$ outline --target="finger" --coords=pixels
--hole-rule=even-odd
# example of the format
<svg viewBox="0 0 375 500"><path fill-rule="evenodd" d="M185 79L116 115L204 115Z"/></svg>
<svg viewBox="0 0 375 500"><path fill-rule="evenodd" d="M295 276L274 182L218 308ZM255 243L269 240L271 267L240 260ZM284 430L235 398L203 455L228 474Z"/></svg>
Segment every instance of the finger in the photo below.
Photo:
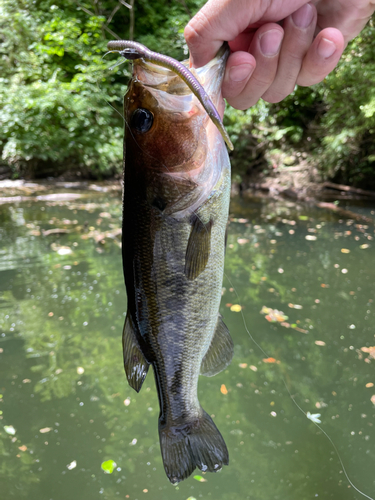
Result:
<svg viewBox="0 0 375 500"><path fill-rule="evenodd" d="M344 37L340 31L334 28L326 28L319 33L305 56L299 75L297 79L297 84L303 86L309 86L321 82L336 66L342 54L345 47Z"/></svg>
<svg viewBox="0 0 375 500"><path fill-rule="evenodd" d="M194 67L200 67L209 62L215 55L224 41L233 40L250 26L258 22L280 21L303 5L308 0L290 0L286 2L282 0L267 1L231 0L209 0L186 26L184 34L190 53L190 58Z"/></svg>
<svg viewBox="0 0 375 500"><path fill-rule="evenodd" d="M241 93L256 67L256 61L253 55L243 51L238 51L231 54L228 59L226 67L226 70L222 86L222 95L227 99L234 98Z"/></svg>
<svg viewBox="0 0 375 500"><path fill-rule="evenodd" d="M343 1L340 3L324 1L320 1L317 3L318 15L318 25L321 30L329 27L336 27L343 35L346 44L361 32L364 27L370 19L375 9L374 1L364 0L356 0L355 2L351 1Z"/></svg>
<svg viewBox="0 0 375 500"><path fill-rule="evenodd" d="M230 76L232 67L227 67L225 78L225 94L223 93L230 105L238 109L246 109L255 104L271 85L276 75L280 48L284 33L282 27L272 22L261 27L257 32L252 41L249 51L256 60L256 67L251 76L248 80L242 91L236 93L234 88L238 87L238 83L233 81Z"/></svg>
<svg viewBox="0 0 375 500"><path fill-rule="evenodd" d="M246 24L238 26L238 12L239 8L237 4L241 3L237 0L230 2L226 0L209 0L195 16L189 22L184 31L184 36L190 51L190 61L194 67L200 67L208 63L216 54L224 41L234 39L242 31L246 28Z"/></svg>
<svg viewBox="0 0 375 500"><path fill-rule="evenodd" d="M276 77L269 88L261 97L266 101L274 103L279 102L287 96L294 90L298 76L300 72L304 58L313 40L317 17L316 7L311 4L306 4L286 19L283 26L284 30L284 37L280 53Z"/></svg>

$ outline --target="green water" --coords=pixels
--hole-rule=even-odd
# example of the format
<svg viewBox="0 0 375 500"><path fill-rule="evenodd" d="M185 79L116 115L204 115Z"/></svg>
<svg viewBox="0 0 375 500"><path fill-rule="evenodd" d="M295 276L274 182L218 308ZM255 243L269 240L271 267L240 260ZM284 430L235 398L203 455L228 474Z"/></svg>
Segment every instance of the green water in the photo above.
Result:
<svg viewBox="0 0 375 500"><path fill-rule="evenodd" d="M350 500L364 498L348 484L334 449L326 437L294 404L283 382L304 412L321 413L322 429L333 439L352 482L369 496L375 497L375 351L369 348L375 345L375 283L374 227L313 208L296 207L292 204L236 200L232 202L221 310L235 343L235 356L228 370L212 378L201 377L199 389L202 406L213 416L228 445L231 463L218 474L204 474L205 483L191 477L174 488L166 479L161 461L157 430L158 403L151 371L138 395L127 386L122 367L121 334L126 306L118 231L121 215L120 195L86 194L85 198L68 201L36 201L0 205L0 498L38 500L153 499L278 500ZM262 306L278 310L289 317L282 322L268 322ZM100 465L110 459L117 464L111 474L105 474ZM67 233L41 235L41 231L63 227ZM374 217L372 209L352 208L359 213ZM259 350L245 330L243 316L250 333L264 351Z"/></svg>

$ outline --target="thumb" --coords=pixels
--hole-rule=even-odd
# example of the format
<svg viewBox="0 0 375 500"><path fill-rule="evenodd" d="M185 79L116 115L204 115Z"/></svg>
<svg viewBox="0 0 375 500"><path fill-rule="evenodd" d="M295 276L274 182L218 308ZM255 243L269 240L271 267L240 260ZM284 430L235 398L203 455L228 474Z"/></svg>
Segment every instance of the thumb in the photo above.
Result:
<svg viewBox="0 0 375 500"><path fill-rule="evenodd" d="M250 22L254 22L260 18L263 12L257 12L255 16L252 14L256 11L255 4L260 11L259 4L266 3L258 0L250 2L242 0L209 0L195 16L190 21L185 29L184 34L190 53L190 60L194 67L200 67L208 63L217 53L224 41L228 41L232 40L248 26Z"/></svg>
<svg viewBox="0 0 375 500"><path fill-rule="evenodd" d="M306 0L209 0L188 24L185 29L184 35L190 51L190 56L193 66L200 67L206 64L214 57L224 41L230 42L249 27L258 27L267 22L279 22L309 1Z"/></svg>

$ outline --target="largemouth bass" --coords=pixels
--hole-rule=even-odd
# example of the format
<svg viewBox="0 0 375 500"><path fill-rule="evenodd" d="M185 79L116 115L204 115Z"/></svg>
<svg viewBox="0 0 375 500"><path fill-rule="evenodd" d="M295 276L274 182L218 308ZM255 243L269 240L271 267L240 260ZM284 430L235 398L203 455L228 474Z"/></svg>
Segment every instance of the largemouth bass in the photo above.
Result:
<svg viewBox="0 0 375 500"><path fill-rule="evenodd" d="M134 57L133 76L124 99L125 132L124 151L123 240L122 250L124 274L128 298L128 306L123 335L124 366L129 384L138 392L141 388L149 368L153 366L160 407L159 432L162 459L168 479L174 484L188 477L196 467L204 471L216 472L229 462L227 447L213 420L201 407L197 394L199 373L210 377L223 370L232 360L233 345L230 335L219 313L224 264L225 238L230 196L230 162L222 135L198 100L183 80L169 69ZM214 60L202 68L195 70L197 78L216 107L222 110L224 105L220 90L229 49L223 47Z"/></svg>

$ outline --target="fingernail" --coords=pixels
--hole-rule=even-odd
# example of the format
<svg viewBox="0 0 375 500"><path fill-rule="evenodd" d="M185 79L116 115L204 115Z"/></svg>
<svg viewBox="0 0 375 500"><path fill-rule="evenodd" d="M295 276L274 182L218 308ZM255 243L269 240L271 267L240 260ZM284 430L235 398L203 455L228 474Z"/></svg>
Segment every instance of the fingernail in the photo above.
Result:
<svg viewBox="0 0 375 500"><path fill-rule="evenodd" d="M310 4L307 4L302 7L292 14L292 19L295 25L300 28L306 28L311 24L314 14L314 13L313 9Z"/></svg>
<svg viewBox="0 0 375 500"><path fill-rule="evenodd" d="M280 30L272 29L260 35L260 48L263 55L268 56L273 56L277 54L280 48L281 43L283 38L283 34Z"/></svg>
<svg viewBox="0 0 375 500"><path fill-rule="evenodd" d="M232 81L236 82L240 82L244 80L249 77L249 76L252 72L254 68L251 64L241 64L243 65L239 65L231 67L229 73L229 77Z"/></svg>
<svg viewBox="0 0 375 500"><path fill-rule="evenodd" d="M325 38L322 38L319 43L318 46L317 51L318 49L318 54L323 58L327 59L333 55L337 48L334 42L331 41Z"/></svg>

